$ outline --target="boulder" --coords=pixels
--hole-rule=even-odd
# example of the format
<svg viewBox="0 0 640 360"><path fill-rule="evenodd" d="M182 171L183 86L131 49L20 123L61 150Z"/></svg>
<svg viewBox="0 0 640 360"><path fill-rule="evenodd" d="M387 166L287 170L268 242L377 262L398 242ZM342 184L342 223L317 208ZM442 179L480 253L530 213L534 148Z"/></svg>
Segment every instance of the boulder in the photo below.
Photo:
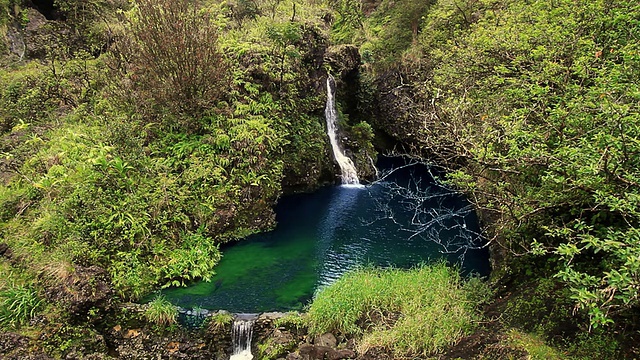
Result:
<svg viewBox="0 0 640 360"><path fill-rule="evenodd" d="M319 336L314 339L313 344L319 346L324 346L334 348L337 346L337 340L335 336L333 334L329 333L325 333L325 334Z"/></svg>
<svg viewBox="0 0 640 360"><path fill-rule="evenodd" d="M334 350L332 348L324 346L318 346L310 344L304 344L299 347L299 353L302 357L303 360L324 360L326 355Z"/></svg>
<svg viewBox="0 0 640 360"><path fill-rule="evenodd" d="M353 359L356 357L356 353L352 350L348 349L344 349L340 350L337 350L327 353L326 359L329 360Z"/></svg>

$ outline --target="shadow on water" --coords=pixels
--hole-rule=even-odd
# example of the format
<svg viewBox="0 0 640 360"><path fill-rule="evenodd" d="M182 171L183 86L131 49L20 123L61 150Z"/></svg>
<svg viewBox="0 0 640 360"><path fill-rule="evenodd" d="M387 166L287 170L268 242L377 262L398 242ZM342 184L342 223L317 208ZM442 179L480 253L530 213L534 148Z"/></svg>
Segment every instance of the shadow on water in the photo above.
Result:
<svg viewBox="0 0 640 360"><path fill-rule="evenodd" d="M298 194L282 198L276 208L278 225L275 230L251 236L235 244L223 248L223 257L211 282L198 282L188 287L167 289L163 292L170 301L187 308L198 307L210 309L223 309L234 312L253 312L299 310L311 299L316 289L332 282L345 272L356 266L366 264L407 268L426 262L443 259L460 266L464 273L474 272L484 276L489 273L488 252L480 246L478 221L469 203L460 195L435 185L428 167L419 164L405 167L391 173L381 181L367 186L336 186L323 188L311 194ZM389 169L405 165L405 160L384 158L380 160L381 168Z"/></svg>

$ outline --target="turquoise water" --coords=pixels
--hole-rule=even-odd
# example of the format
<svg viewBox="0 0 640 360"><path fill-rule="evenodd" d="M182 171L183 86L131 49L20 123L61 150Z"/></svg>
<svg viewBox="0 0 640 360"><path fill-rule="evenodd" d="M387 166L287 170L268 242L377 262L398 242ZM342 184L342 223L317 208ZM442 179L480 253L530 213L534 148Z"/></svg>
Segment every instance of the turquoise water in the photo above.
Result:
<svg viewBox="0 0 640 360"><path fill-rule="evenodd" d="M211 282L199 282L185 288L174 288L163 291L164 295L175 304L188 308L224 309L233 312L253 312L299 310L308 302L319 287L329 284L346 271L358 265L390 266L408 268L420 263L443 259L460 266L465 273L473 272L485 275L489 273L488 252L479 248L477 217L463 197L434 185L427 168L421 165L414 165L395 172L384 181L363 187L351 187L335 186L323 188L313 194L302 194L283 197L276 207L278 225L274 231L254 235L222 249L223 257ZM386 159L382 161L382 167L399 166L398 159Z"/></svg>

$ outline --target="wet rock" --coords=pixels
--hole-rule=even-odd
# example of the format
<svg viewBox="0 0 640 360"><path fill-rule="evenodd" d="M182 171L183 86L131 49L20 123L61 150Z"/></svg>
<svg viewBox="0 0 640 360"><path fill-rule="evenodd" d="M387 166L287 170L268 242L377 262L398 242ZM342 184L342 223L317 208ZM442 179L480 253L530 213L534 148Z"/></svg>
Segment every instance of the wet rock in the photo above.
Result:
<svg viewBox="0 0 640 360"><path fill-rule="evenodd" d="M287 316L287 313L279 312L266 312L261 314L260 314L258 318L258 321L274 321L283 317Z"/></svg>

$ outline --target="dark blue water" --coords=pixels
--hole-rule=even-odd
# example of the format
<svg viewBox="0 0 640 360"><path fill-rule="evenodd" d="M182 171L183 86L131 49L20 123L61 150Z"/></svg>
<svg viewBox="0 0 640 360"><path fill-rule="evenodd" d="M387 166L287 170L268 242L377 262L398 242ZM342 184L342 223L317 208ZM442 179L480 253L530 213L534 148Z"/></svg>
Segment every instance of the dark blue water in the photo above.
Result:
<svg viewBox="0 0 640 360"><path fill-rule="evenodd" d="M166 289L163 294L174 303L187 308L224 309L233 312L253 312L299 310L308 303L317 289L334 281L346 271L360 265L390 266L408 268L421 263L444 259L457 266L466 274L473 272L484 276L489 273L488 251L482 248L477 218L469 203L460 195L435 185L428 167L421 165L413 165L397 170L379 182L363 187L351 187L335 186L323 188L312 194L302 194L283 197L276 207L278 225L274 231L254 235L223 249L223 257L211 282L200 282L186 288ZM381 159L379 166L387 169L405 164L404 159Z"/></svg>

